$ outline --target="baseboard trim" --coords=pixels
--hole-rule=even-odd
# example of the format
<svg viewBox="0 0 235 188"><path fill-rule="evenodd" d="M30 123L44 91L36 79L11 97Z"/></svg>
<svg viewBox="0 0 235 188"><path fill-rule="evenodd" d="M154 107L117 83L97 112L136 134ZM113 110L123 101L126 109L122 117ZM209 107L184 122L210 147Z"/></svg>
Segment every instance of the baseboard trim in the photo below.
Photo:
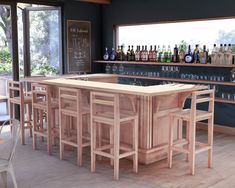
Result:
<svg viewBox="0 0 235 188"><path fill-rule="evenodd" d="M214 124L214 132L216 132L225 134L230 135L234 135L235 137L235 128L231 127L225 126ZM202 122L198 123L197 124L197 128L204 130L207 130L208 126L207 128L206 123L200 123Z"/></svg>

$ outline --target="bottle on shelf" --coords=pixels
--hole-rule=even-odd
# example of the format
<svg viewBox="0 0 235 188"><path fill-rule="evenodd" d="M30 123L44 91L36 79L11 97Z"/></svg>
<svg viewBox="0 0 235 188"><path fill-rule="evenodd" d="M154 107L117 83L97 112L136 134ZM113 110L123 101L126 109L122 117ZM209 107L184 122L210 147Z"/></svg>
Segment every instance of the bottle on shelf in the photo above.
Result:
<svg viewBox="0 0 235 188"><path fill-rule="evenodd" d="M168 45L167 54L165 58L167 59L164 61L168 62L171 62L172 60L172 54L170 45Z"/></svg>
<svg viewBox="0 0 235 188"><path fill-rule="evenodd" d="M121 49L119 45L116 51L116 59L119 60L120 60L120 55L121 57L120 53L121 55Z"/></svg>
<svg viewBox="0 0 235 188"><path fill-rule="evenodd" d="M157 62L161 62L161 58L162 52L160 46L161 45L158 45L156 57Z"/></svg>
<svg viewBox="0 0 235 188"><path fill-rule="evenodd" d="M223 44L220 44L220 47L218 53L218 64L224 64L224 53Z"/></svg>
<svg viewBox="0 0 235 188"><path fill-rule="evenodd" d="M195 48L193 54L193 58L195 63L200 63L199 52L199 45L197 45L199 44L195 45Z"/></svg>
<svg viewBox="0 0 235 188"><path fill-rule="evenodd" d="M108 60L109 58L108 48L106 47L105 46L105 51L103 57L104 60Z"/></svg>
<svg viewBox="0 0 235 188"><path fill-rule="evenodd" d="M205 64L207 63L208 59L208 53L206 49L206 45L203 45L203 49L199 56L200 58L200 63Z"/></svg>
<svg viewBox="0 0 235 188"><path fill-rule="evenodd" d="M145 55L144 50L144 46L142 44L142 49L140 51L140 61L144 61Z"/></svg>
<svg viewBox="0 0 235 188"><path fill-rule="evenodd" d="M135 57L134 46L132 44L131 49L131 55L130 53L131 57L131 61L135 61Z"/></svg>
<svg viewBox="0 0 235 188"><path fill-rule="evenodd" d="M135 53L135 61L140 61L140 46L137 46Z"/></svg>
<svg viewBox="0 0 235 188"><path fill-rule="evenodd" d="M218 50L216 46L216 45L215 43L212 50L211 59L211 64L218 64Z"/></svg>
<svg viewBox="0 0 235 188"><path fill-rule="evenodd" d="M228 48L227 46L225 53L224 51L224 60L225 64L230 64L230 66L233 62L232 63L233 59L232 50L231 44L228 44Z"/></svg>
<svg viewBox="0 0 235 188"><path fill-rule="evenodd" d="M148 60L148 54L147 45L145 45L145 46L144 52L143 61L147 62Z"/></svg>
<svg viewBox="0 0 235 188"><path fill-rule="evenodd" d="M165 46L164 44L161 52L161 57L160 62L165 62L166 52Z"/></svg>
<svg viewBox="0 0 235 188"><path fill-rule="evenodd" d="M128 48L126 56L127 56L127 61L131 61L131 51L130 46L129 44Z"/></svg>
<svg viewBox="0 0 235 188"><path fill-rule="evenodd" d="M180 46L179 56L179 60L182 64L184 62L185 52L183 45Z"/></svg>
<svg viewBox="0 0 235 188"><path fill-rule="evenodd" d="M155 44L154 46L154 50L152 52L152 61L155 62L157 61L157 49Z"/></svg>
<svg viewBox="0 0 235 188"><path fill-rule="evenodd" d="M189 44L188 48L188 52L185 54L184 59L185 63L193 63L193 55L191 50L191 46Z"/></svg>
<svg viewBox="0 0 235 188"><path fill-rule="evenodd" d="M115 48L112 48L110 56L110 60L114 61L116 58L116 53L114 49Z"/></svg>
<svg viewBox="0 0 235 188"><path fill-rule="evenodd" d="M179 58L178 49L177 45L175 45L173 55L172 61L176 63L179 62Z"/></svg>
<svg viewBox="0 0 235 188"><path fill-rule="evenodd" d="M151 44L150 49L148 53L148 61L151 61L152 63L153 59L153 51L152 46Z"/></svg>
<svg viewBox="0 0 235 188"><path fill-rule="evenodd" d="M121 48L120 57L120 61L125 61L126 57L125 59L124 46L122 44Z"/></svg>

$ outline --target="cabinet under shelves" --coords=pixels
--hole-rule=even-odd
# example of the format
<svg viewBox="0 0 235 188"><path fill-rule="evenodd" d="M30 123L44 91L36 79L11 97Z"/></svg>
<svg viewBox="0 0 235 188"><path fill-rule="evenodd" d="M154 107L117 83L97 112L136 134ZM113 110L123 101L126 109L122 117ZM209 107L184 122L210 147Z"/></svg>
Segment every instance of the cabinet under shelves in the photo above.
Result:
<svg viewBox="0 0 235 188"><path fill-rule="evenodd" d="M107 64L107 63L112 64L126 64L143 65L161 65L159 66L163 65L176 66L180 66L197 67L206 67L223 68L235 68L235 64L227 64L229 65L223 64L203 64L187 63L176 63L170 62L172 63L153 62L144 62L128 61L108 61L100 60L96 60L92 62L96 63L100 63Z"/></svg>

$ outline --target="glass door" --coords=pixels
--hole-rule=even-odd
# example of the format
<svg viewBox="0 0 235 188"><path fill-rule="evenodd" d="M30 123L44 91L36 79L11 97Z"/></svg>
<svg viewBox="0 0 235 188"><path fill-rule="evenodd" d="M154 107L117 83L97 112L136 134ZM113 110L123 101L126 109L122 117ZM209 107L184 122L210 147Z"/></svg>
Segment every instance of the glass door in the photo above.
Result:
<svg viewBox="0 0 235 188"><path fill-rule="evenodd" d="M61 69L62 55L61 22L61 11L59 7L53 7L36 5L32 5L26 7L22 9L23 28L24 40L23 38L24 48L24 63L23 67L24 71L24 76L49 75L54 75L62 73Z"/></svg>
<svg viewBox="0 0 235 188"><path fill-rule="evenodd" d="M12 70L13 72L12 65L12 56L13 58L12 49L12 28L11 23L12 25L11 14L11 7L10 5L6 5L0 4L0 121L2 121L6 119L7 109L7 95L8 97L7 90L7 81L8 79L12 79Z"/></svg>

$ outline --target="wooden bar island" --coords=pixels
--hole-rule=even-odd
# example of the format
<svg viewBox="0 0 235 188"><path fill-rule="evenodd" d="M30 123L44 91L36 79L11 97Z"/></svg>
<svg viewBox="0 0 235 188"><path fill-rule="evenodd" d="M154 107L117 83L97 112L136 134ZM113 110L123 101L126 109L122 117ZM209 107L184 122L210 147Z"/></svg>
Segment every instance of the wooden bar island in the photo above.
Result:
<svg viewBox="0 0 235 188"><path fill-rule="evenodd" d="M168 147L169 127L169 113L183 108L185 100L193 91L206 89L208 87L203 85L181 84L174 84L160 85L146 86L126 85L118 83L118 75L100 74L92 74L88 75L82 75L78 76L74 75L70 76L64 76L56 78L45 78L41 79L37 78L26 78L23 80L30 82L37 82L51 86L53 95L58 95L57 89L60 87L83 89L91 91L100 91L110 93L117 93L121 95L138 96L139 131L139 162L143 164L148 164L162 159L166 157L167 147ZM121 137L121 141L128 144L132 142L131 135L128 128L125 128L128 130L122 131ZM182 127L178 126L174 136L176 140L181 138ZM127 106L131 104L126 96L126 100L121 103Z"/></svg>

